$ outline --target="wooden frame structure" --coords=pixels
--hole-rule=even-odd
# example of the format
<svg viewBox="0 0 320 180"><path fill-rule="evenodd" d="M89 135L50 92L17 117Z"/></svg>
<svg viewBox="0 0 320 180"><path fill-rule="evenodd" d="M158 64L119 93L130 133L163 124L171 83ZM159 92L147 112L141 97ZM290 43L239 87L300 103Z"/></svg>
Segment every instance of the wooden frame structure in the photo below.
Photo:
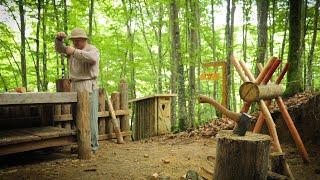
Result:
<svg viewBox="0 0 320 180"><path fill-rule="evenodd" d="M221 104L225 107L227 107L227 78L226 73L227 63L223 61L216 61L218 62L213 62L205 63L204 62L203 67L221 67L222 69L222 100Z"/></svg>

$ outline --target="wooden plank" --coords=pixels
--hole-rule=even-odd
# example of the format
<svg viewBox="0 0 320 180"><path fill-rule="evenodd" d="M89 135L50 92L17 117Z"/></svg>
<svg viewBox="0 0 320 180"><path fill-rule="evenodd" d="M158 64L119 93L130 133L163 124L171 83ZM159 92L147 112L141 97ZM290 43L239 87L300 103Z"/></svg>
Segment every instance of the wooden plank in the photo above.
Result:
<svg viewBox="0 0 320 180"><path fill-rule="evenodd" d="M63 92L51 93L43 92L39 92L37 93L1 93L0 96L0 105L12 105L33 104L40 104L42 103L47 104L68 103L73 103L77 102L77 93L75 92Z"/></svg>
<svg viewBox="0 0 320 180"><path fill-rule="evenodd" d="M128 110L116 110L115 113L116 116L125 116L130 115L130 112L132 111ZM98 112L98 117L110 117L110 112L108 111L100 111L102 112Z"/></svg>
<svg viewBox="0 0 320 180"><path fill-rule="evenodd" d="M67 136L65 137L60 137L44 140L34 141L30 142L26 142L18 144L9 145L5 146L0 146L0 156L10 154L21 152L23 152L33 150L50 147L61 146L73 144L76 142L76 138L73 136Z"/></svg>
<svg viewBox="0 0 320 180"><path fill-rule="evenodd" d="M143 100L152 98L161 97L175 97L178 95L176 94L155 94L151 95L139 98L133 99L128 101L129 103Z"/></svg>
<svg viewBox="0 0 320 180"><path fill-rule="evenodd" d="M72 114L63 114L61 115L55 115L54 117L54 121L69 121L73 120Z"/></svg>
<svg viewBox="0 0 320 180"><path fill-rule="evenodd" d="M15 129L13 130L1 131L0 134L0 146L4 146L7 145L20 143L33 141L42 139L38 136L33 135L24 133L25 132L20 132L20 130L19 129Z"/></svg>
<svg viewBox="0 0 320 180"><path fill-rule="evenodd" d="M108 133L110 134L99 135L99 140L113 139L117 137L116 136L115 133ZM122 136L125 137L129 137L133 134L132 133L131 131L126 131L128 132L121 132Z"/></svg>
<svg viewBox="0 0 320 180"><path fill-rule="evenodd" d="M63 128L59 128L50 126L46 127L41 127L33 128L21 129L20 132L25 132L23 133L30 134L35 136L39 136L42 139L46 139L58 137L68 136L72 135L76 135L76 134L75 130L67 129Z"/></svg>

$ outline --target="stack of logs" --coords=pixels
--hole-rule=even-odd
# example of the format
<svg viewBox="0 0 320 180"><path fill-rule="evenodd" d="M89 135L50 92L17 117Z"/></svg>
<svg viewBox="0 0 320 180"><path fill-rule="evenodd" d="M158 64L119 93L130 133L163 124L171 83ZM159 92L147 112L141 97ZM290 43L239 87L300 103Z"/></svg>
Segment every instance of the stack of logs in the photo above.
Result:
<svg viewBox="0 0 320 180"><path fill-rule="evenodd" d="M129 115L130 113L128 105L128 87L125 80L121 80L119 87L119 92L115 92L111 94L111 100L115 113L117 117L118 123L120 125L121 133L125 140L131 140L131 134L129 122ZM99 92L99 110L98 115L99 119L98 123L99 133L99 140L103 140L116 138L113 125L111 121L111 117L106 100L106 94L104 89L100 87ZM55 105L54 110L54 126L59 127L70 129L75 129L75 120L72 115L73 109L70 104L62 104L58 105ZM56 81L57 92L71 92L71 81L68 79L60 79Z"/></svg>

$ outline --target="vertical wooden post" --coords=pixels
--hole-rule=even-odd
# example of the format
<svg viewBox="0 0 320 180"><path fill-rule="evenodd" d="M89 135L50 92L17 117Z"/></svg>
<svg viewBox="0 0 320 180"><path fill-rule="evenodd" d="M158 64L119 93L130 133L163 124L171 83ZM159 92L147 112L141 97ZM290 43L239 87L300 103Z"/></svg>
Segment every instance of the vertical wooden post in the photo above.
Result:
<svg viewBox="0 0 320 180"><path fill-rule="evenodd" d="M77 156L81 159L90 159L91 157L91 136L89 120L89 92L85 91L82 92L78 92L77 113L76 123L77 127L78 148L79 151Z"/></svg>
<svg viewBox="0 0 320 180"><path fill-rule="evenodd" d="M128 104L128 86L125 80L123 79L121 79L119 87L120 95L120 109L124 110L125 111L129 111ZM120 126L122 131L126 132L130 131L129 118L129 116L127 115L123 115L125 116L120 117ZM126 136L125 138L124 136L124 140L131 140L130 136Z"/></svg>
<svg viewBox="0 0 320 180"><path fill-rule="evenodd" d="M111 95L111 99L112 105L114 109L115 114L116 113L118 109L119 111L120 107L120 93L118 92L113 92ZM121 128L120 120L119 117L116 117L118 125L119 125L120 131L123 131Z"/></svg>
<svg viewBox="0 0 320 180"><path fill-rule="evenodd" d="M58 79L56 82L56 88L57 92L71 92L71 80L69 79ZM71 114L71 105L69 104L65 104L67 105L59 105L61 106L61 110L60 114ZM71 122L69 121L67 121L62 124L58 125L61 126L67 129L71 129ZM58 115L57 113L56 115Z"/></svg>
<svg viewBox="0 0 320 180"><path fill-rule="evenodd" d="M105 90L103 88L99 88L99 112L104 112L105 110ZM100 117L98 121L99 135L105 134L106 132L106 118L104 117Z"/></svg>

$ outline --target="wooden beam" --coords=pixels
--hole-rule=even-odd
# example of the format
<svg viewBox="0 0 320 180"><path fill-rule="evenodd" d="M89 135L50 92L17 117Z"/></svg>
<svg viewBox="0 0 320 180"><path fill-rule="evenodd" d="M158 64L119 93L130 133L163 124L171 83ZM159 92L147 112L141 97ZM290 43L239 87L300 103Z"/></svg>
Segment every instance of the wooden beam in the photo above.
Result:
<svg viewBox="0 0 320 180"><path fill-rule="evenodd" d="M60 137L49 139L37 141L28 142L17 144L9 145L0 147L0 156L5 155L11 154L15 153L28 151L38 149L50 147L61 146L74 144L76 142L76 138L73 136L68 136L64 137Z"/></svg>
<svg viewBox="0 0 320 180"><path fill-rule="evenodd" d="M116 138L116 134L114 133L108 133L110 134L99 135L99 140L113 139ZM121 132L122 136L124 137L128 137L129 135L129 138L132 134L132 132L130 131L126 131L128 132Z"/></svg>
<svg viewBox="0 0 320 180"><path fill-rule="evenodd" d="M47 104L56 104L73 103L77 102L77 93L75 92L64 92L50 93L43 92L39 93L1 93L0 96L0 105L13 105L34 104L42 104L40 103Z"/></svg>

